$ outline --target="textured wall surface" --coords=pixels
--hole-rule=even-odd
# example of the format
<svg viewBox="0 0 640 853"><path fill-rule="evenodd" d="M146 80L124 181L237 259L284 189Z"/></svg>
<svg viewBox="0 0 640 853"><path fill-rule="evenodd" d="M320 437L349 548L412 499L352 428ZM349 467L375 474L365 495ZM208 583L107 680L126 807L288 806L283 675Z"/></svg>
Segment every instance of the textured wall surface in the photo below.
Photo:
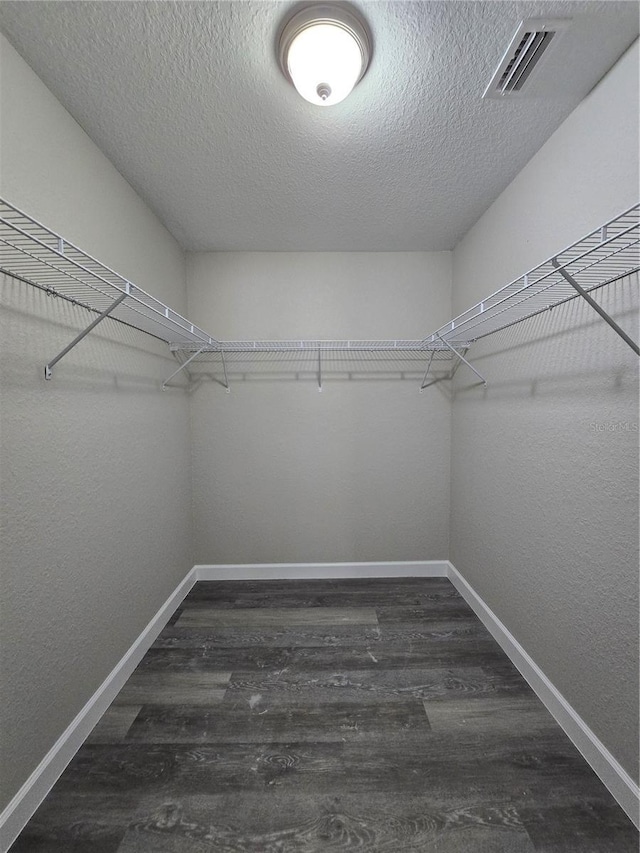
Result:
<svg viewBox="0 0 640 853"><path fill-rule="evenodd" d="M43 365L96 316L5 277L0 283L0 364L0 516L2 697L0 791L1 810L131 644L191 565L188 403L181 393L162 394L159 386L175 365L161 343L107 320L56 366L51 383L43 380ZM2 41L1 195L176 307L184 306L184 259L179 246L14 51Z"/></svg>
<svg viewBox="0 0 640 853"><path fill-rule="evenodd" d="M202 383L192 396L192 412L195 548L196 562L345 561L435 559L447 558L448 538L450 401L440 386L420 395L418 378L326 380L321 394L312 379L297 381L289 375L280 381L235 381L229 396L215 382ZM450 253L222 253L188 254L189 311L221 339L420 338L446 320L450 311Z"/></svg>
<svg viewBox="0 0 640 853"><path fill-rule="evenodd" d="M487 391L472 385L472 375L459 370L453 408L451 559L628 772L637 779L638 707L638 383L636 356L582 299L564 305L474 345L469 356L490 381ZM457 310L463 309L638 201L638 52L637 43L567 120L457 247L454 254L454 292ZM596 298L634 338L638 338L638 281L625 281L596 292Z"/></svg>

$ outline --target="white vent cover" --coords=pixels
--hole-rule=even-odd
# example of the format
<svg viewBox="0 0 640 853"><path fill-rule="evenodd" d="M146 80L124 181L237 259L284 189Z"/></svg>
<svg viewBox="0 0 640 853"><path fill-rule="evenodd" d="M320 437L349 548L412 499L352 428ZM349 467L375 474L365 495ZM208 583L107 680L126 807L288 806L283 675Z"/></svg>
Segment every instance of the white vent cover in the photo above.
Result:
<svg viewBox="0 0 640 853"><path fill-rule="evenodd" d="M538 18L540 19L528 19L521 22L499 65L483 95L484 98L493 98L516 97L521 95L531 74L552 44L556 44L560 33L569 25L570 19L551 20Z"/></svg>

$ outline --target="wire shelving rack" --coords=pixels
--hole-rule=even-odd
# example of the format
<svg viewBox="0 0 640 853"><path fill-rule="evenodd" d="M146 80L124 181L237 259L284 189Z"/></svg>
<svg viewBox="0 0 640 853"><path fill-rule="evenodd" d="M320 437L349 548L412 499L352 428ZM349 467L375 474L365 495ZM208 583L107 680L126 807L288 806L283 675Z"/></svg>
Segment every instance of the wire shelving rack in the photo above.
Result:
<svg viewBox="0 0 640 853"><path fill-rule="evenodd" d="M580 295L564 275L571 277L587 293L640 270L640 205L636 205L534 268L470 308L436 331L428 340L443 339L470 347L475 341L522 321Z"/></svg>
<svg viewBox="0 0 640 853"><path fill-rule="evenodd" d="M640 205L634 206L480 302L428 336L418 340L340 340L220 341L127 279L8 202L0 199L0 271L95 314L95 320L45 366L45 378L50 379L53 366L107 316L166 342L180 366L165 382L163 388L181 370L221 368L224 386L229 390L229 374L277 370L316 375L320 391L324 374L335 372L369 371L404 375L424 372L420 390L442 377L430 372L441 363L446 363L445 378L451 378L460 364L465 364L486 384L484 378L464 356L474 342L580 295L587 300L637 353L639 348L591 298L590 292L640 270Z"/></svg>
<svg viewBox="0 0 640 853"><path fill-rule="evenodd" d="M178 340L188 343L215 344L215 339L161 302L76 246L7 202L0 199L0 270L27 283L100 315L107 311L111 317L167 342Z"/></svg>

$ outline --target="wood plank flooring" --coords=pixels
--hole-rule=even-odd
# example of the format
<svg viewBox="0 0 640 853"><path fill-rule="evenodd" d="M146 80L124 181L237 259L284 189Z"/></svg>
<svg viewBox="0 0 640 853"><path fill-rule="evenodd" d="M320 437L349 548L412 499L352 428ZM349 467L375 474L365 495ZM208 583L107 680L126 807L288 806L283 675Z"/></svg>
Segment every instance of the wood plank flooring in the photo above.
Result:
<svg viewBox="0 0 640 853"><path fill-rule="evenodd" d="M193 589L11 849L12 853L334 853L638 853L637 831L447 579L368 579L337 581L200 582Z"/></svg>

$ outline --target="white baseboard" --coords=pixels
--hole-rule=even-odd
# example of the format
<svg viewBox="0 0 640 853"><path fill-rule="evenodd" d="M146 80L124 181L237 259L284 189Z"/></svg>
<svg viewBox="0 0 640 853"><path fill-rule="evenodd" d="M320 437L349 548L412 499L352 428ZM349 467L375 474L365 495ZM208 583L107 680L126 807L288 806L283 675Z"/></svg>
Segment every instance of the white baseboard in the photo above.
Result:
<svg viewBox="0 0 640 853"><path fill-rule="evenodd" d="M125 683L166 624L171 615L187 594L197 579L193 567L157 612L116 666L61 735L0 815L0 850L5 853L22 830Z"/></svg>
<svg viewBox="0 0 640 853"><path fill-rule="evenodd" d="M450 562L447 576L496 640L607 788L636 826L640 825L640 790L634 781L599 739L495 614Z"/></svg>
<svg viewBox="0 0 640 853"><path fill-rule="evenodd" d="M198 581L227 580L303 579L320 579L392 577L448 577L449 562L445 560L435 561L329 563L321 563L225 564L197 565L194 567Z"/></svg>

